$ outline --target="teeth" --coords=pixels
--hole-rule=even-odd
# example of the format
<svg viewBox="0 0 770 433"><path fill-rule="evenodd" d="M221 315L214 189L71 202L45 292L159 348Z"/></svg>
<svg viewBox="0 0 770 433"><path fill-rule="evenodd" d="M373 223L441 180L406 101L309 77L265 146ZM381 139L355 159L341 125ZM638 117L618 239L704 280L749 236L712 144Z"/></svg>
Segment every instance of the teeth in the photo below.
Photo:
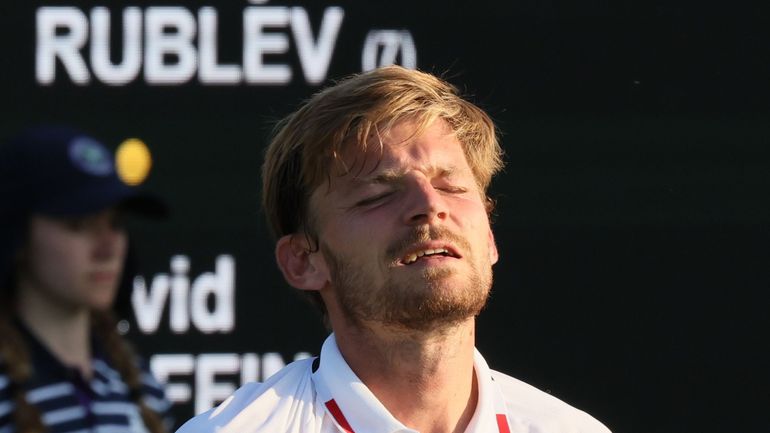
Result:
<svg viewBox="0 0 770 433"><path fill-rule="evenodd" d="M445 254L449 254L448 250L444 248L440 248L438 249L430 249L422 250L408 255L402 260L406 264L410 264L416 261L420 257L427 256L444 253Z"/></svg>

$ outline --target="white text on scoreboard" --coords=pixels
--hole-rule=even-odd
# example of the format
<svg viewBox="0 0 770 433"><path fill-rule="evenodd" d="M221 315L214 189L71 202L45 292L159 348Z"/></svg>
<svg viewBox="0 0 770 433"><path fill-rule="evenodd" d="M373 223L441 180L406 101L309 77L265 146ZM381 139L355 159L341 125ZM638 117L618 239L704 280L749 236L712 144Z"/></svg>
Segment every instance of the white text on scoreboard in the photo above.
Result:
<svg viewBox="0 0 770 433"><path fill-rule="evenodd" d="M336 6L325 7L319 19L314 19L303 6L246 6L241 14L242 42L240 63L220 62L218 32L221 22L216 7L206 6L193 11L183 6L124 7L120 12L103 6L95 7L87 12L75 6L44 6L36 10L35 72L37 82L42 85L51 85L64 76L77 85L88 85L95 81L114 86L126 85L141 79L148 85L181 85L196 79L203 85L288 85L299 75L310 85L318 85L325 80L337 46L343 44L346 48L360 43L362 71L396 62L412 69L417 66L415 44L410 31L403 29L371 29L363 41L340 41L340 34L345 16L344 8ZM298 60L299 72L287 56L295 53ZM111 27L122 22L122 31L114 32ZM120 34L120 40L111 41L111 34ZM312 22L319 22L315 29Z"/></svg>
<svg viewBox="0 0 770 433"><path fill-rule="evenodd" d="M169 319L171 331L178 334L187 332L192 324L203 333L230 333L235 327L235 259L230 255L220 255L216 259L214 272L205 272L192 281L188 274L190 270L190 258L184 255L176 255L170 259L171 275L164 273L155 274L149 286L143 276L134 277L131 301L137 325L143 334L152 334L158 330L166 305L169 305ZM209 298L213 299L213 308L209 308Z"/></svg>
<svg viewBox="0 0 770 433"><path fill-rule="evenodd" d="M261 355L254 353L237 354L233 353L205 353L196 355L190 354L156 354L150 358L150 368L157 379L166 384L166 395L174 404L185 404L193 400L195 414L201 413L213 407L224 400L236 390L238 386L249 382L263 381L277 372L287 364L279 353L265 353ZM301 352L294 355L294 361L311 357L309 353Z"/></svg>

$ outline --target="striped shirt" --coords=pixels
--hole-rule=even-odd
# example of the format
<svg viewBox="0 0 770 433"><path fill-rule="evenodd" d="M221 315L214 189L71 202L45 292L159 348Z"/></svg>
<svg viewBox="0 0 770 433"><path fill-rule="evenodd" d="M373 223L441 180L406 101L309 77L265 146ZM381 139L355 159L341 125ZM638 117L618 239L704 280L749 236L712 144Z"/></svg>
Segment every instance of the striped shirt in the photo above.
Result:
<svg viewBox="0 0 770 433"><path fill-rule="evenodd" d="M147 432L138 407L130 396L129 388L116 370L105 361L104 351L95 339L93 343L93 373L91 379L85 379L78 370L64 365L52 354L22 325L17 323L20 333L25 339L33 365L33 373L29 381L21 385L26 392L26 400L40 411L43 423L50 433L143 433ZM163 389L144 364L141 369L141 397L147 406L159 414L168 428L172 427L172 420L169 413L170 403L165 397ZM15 433L17 430L12 418L15 407L11 383L4 365L0 361L0 433Z"/></svg>

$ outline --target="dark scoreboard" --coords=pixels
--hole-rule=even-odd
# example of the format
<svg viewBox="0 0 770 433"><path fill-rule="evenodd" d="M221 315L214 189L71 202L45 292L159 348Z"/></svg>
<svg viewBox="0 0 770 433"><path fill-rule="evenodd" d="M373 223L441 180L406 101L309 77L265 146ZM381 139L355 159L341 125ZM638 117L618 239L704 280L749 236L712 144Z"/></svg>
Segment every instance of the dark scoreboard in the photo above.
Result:
<svg viewBox="0 0 770 433"><path fill-rule="evenodd" d="M145 143L152 153L152 170L144 186L167 199L172 215L161 222L132 221L131 265L118 301L122 328L166 383L180 422L224 399L243 382L264 379L288 362L317 353L326 333L312 307L283 282L273 260L273 245L259 207L261 158L274 123L324 86L347 75L393 62L444 76L490 113L499 126L508 167L491 185L497 204L493 223L500 252L490 304L478 319L478 346L492 367L520 378L596 416L616 432L757 431L767 409L767 291L770 287L770 175L770 22L763 10L680 2L464 2L348 1L334 2L32 1L0 5L3 61L0 139L7 139L22 128L43 122L76 125L115 146L131 137Z"/></svg>

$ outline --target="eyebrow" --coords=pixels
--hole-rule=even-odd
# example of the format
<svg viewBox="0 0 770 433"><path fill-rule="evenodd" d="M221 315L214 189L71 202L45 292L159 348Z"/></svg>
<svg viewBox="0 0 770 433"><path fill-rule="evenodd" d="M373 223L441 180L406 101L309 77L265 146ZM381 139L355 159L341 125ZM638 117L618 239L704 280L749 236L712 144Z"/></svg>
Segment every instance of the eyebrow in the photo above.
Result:
<svg viewBox="0 0 770 433"><path fill-rule="evenodd" d="M356 186L370 184L392 184L404 177L406 170L400 169L386 169L373 176L365 177L354 177L352 180ZM420 167L420 171L433 174L437 177L446 177L450 176L456 172L456 167L452 166L446 167L430 166Z"/></svg>

